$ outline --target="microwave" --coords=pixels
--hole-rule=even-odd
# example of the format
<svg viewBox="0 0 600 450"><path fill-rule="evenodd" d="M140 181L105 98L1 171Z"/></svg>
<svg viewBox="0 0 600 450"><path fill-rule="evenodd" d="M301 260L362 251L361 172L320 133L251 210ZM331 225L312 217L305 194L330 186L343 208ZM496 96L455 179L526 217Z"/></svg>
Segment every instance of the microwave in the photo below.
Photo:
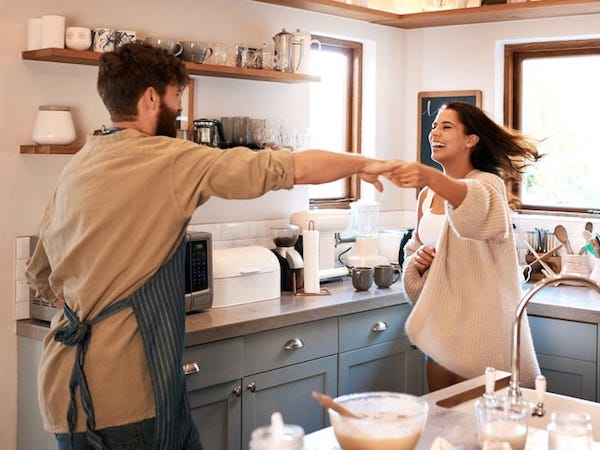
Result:
<svg viewBox="0 0 600 450"><path fill-rule="evenodd" d="M212 306L213 296L212 263L212 235L207 232L188 232L185 236L186 249L185 260L185 311L188 313L205 310ZM32 290L30 290L29 301L29 317L50 322L57 311L56 307L37 298ZM30 248L32 253L37 241L37 237L31 237Z"/></svg>
<svg viewBox="0 0 600 450"><path fill-rule="evenodd" d="M213 295L212 254L212 235L208 232L195 231L186 233L185 239L186 243L185 266L185 307L186 313L200 311L212 307Z"/></svg>

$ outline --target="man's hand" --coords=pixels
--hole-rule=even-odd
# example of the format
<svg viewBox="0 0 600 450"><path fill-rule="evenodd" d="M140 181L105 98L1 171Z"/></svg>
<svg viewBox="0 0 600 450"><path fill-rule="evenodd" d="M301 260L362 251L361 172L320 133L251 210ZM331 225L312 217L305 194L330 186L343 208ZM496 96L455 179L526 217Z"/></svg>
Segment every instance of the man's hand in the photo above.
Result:
<svg viewBox="0 0 600 450"><path fill-rule="evenodd" d="M403 162L399 160L371 160L365 164L365 166L362 171L358 174L361 180L373 184L379 192L383 192L383 186L379 179L379 175L385 175L387 178L387 174L399 167Z"/></svg>

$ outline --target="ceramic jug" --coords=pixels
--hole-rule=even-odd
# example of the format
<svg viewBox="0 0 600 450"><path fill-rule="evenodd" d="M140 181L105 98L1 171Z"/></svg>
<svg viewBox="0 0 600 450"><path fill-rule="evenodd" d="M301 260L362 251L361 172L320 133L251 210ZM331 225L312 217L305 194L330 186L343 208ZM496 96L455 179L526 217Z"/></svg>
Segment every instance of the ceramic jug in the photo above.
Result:
<svg viewBox="0 0 600 450"><path fill-rule="evenodd" d="M292 63L293 71L305 74L310 74L310 55L312 46L316 45L319 51L321 50L321 42L316 39L311 39L311 34L308 32L304 32L298 28L294 34L293 43L299 43L299 45L293 45L292 52Z"/></svg>

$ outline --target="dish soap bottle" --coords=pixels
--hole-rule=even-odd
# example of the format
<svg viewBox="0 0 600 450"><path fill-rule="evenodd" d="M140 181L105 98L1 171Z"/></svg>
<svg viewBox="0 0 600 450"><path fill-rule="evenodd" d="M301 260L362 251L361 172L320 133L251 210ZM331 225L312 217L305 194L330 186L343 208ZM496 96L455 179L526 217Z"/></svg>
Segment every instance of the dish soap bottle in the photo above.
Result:
<svg viewBox="0 0 600 450"><path fill-rule="evenodd" d="M271 415L271 424L266 426L259 427L252 432L249 447L250 450L304 450L304 430L299 425L294 425L284 424L281 413L276 412Z"/></svg>

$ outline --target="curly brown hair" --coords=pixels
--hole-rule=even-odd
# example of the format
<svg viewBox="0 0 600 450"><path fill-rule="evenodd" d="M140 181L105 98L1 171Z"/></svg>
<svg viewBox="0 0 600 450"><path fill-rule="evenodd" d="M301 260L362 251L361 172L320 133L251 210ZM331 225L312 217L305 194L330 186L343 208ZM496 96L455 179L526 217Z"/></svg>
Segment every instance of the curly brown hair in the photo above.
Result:
<svg viewBox="0 0 600 450"><path fill-rule="evenodd" d="M137 104L140 97L148 87L153 87L161 96L165 94L168 85L176 85L183 89L188 85L190 79L184 63L166 50L148 45L141 42L136 42L121 46L115 51L102 54L100 58L97 85L97 90L111 116L112 122L134 120L137 116Z"/></svg>
<svg viewBox="0 0 600 450"><path fill-rule="evenodd" d="M544 156L538 152L537 147L538 141L527 137L518 131L498 124L493 120L479 107L463 102L450 102L441 107L456 112L465 129L465 134L476 134L480 139L471 152L470 159L472 166L476 169L494 174L502 178L508 184L518 185L521 181L526 167ZM518 201L509 188L509 202L513 208L518 206Z"/></svg>

